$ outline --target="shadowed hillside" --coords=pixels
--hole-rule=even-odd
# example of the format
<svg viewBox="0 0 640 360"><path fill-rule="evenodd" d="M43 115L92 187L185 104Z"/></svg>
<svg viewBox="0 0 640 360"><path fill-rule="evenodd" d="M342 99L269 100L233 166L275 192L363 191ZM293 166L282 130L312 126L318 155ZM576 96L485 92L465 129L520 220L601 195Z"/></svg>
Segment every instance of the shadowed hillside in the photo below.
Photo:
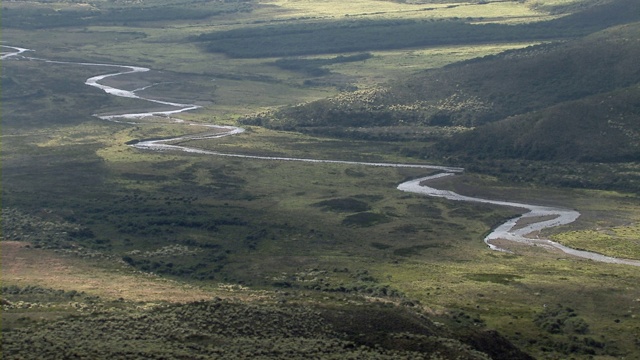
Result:
<svg viewBox="0 0 640 360"><path fill-rule="evenodd" d="M569 160L601 162L618 162L633 161L640 158L640 87L636 85L628 88L564 103L539 111L513 117L486 125L475 130L456 136L442 145L449 152L460 152L468 154L480 154L484 157L501 158L522 158L532 160Z"/></svg>
<svg viewBox="0 0 640 360"><path fill-rule="evenodd" d="M303 131L311 127L347 127L409 125L434 126L455 126L474 127L516 115L543 109L564 102L627 87L640 82L640 69L634 65L640 54L640 24L636 23L604 31L579 40L566 43L543 45L452 65L441 69L425 72L380 88L347 93L335 98L284 108L274 113L262 114L243 120L248 124Z"/></svg>
<svg viewBox="0 0 640 360"><path fill-rule="evenodd" d="M404 145L406 155L435 159L447 158L449 162L476 171L501 174L509 167L510 179L541 182L551 185L573 186L638 191L640 186L639 176L633 162L640 157L640 125L638 121L640 72L637 61L640 57L640 23L635 22L606 29L576 40L540 45L450 65L440 69L425 71L380 87L341 94L336 97L288 107L247 117L241 120L245 124L347 138L388 140L401 142L419 140L422 146ZM611 3L609 9L618 9L621 20L639 15L629 1ZM537 166L513 164L517 160L555 162L547 164L542 168L554 167L553 175ZM562 21L591 18L594 6L583 13L565 17ZM587 163L598 163L597 168L587 171ZM491 162L501 159L507 161L498 166ZM609 16L603 16L605 23L612 21Z"/></svg>

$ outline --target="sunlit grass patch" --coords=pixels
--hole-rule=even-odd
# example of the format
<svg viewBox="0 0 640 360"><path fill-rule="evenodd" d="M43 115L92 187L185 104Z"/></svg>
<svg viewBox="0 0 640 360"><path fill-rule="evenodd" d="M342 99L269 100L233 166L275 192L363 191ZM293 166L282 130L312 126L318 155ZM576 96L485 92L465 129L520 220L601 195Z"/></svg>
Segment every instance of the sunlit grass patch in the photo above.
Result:
<svg viewBox="0 0 640 360"><path fill-rule="evenodd" d="M490 18L494 21L507 21L511 19L525 17L532 21L540 20L546 14L533 9L523 2L519 3L505 2L467 3L435 3L421 4L384 1L359 0L346 3L338 1L325 1L321 2L311 1L274 1L273 4L283 9L280 18L308 17L313 18L337 18L341 17L362 18L451 18L484 17Z"/></svg>
<svg viewBox="0 0 640 360"><path fill-rule="evenodd" d="M484 44L443 46L402 50L372 51L373 57L361 62L340 63L328 66L326 68L339 73L355 77L357 86L370 86L405 76L417 71L441 67L454 62L467 60L473 58L496 54L507 50L523 48L540 43L534 42L519 43Z"/></svg>
<svg viewBox="0 0 640 360"><path fill-rule="evenodd" d="M607 343L612 339L628 344L632 340L627 331L639 314L633 298L640 295L632 284L637 280L637 271L631 267L557 258L548 253L524 253L516 255L487 251L471 252L471 248L456 247L460 256L464 255L470 260L453 262L431 256L426 249L419 257L393 264L376 264L373 274L382 279L386 279L402 292L419 301L425 307L436 313L453 309L461 309L471 316L483 320L489 327L510 334L509 338L524 349L528 349L538 356L540 343L526 340L547 338L551 335L533 325L533 321L546 307L560 305L573 308L589 325L591 336ZM558 336L550 342L561 341L562 337Z"/></svg>
<svg viewBox="0 0 640 360"><path fill-rule="evenodd" d="M633 225L591 230L574 231L562 233L553 236L553 239L567 246L580 249L585 249L610 256L634 259L640 259L640 224L631 224Z"/></svg>
<svg viewBox="0 0 640 360"><path fill-rule="evenodd" d="M439 8L431 13L430 11L427 16L432 16L438 18L463 18L478 19L482 22L499 23L513 24L520 23L526 23L550 20L553 18L548 14L535 9L522 2L496 2L478 3L469 3L443 8Z"/></svg>
<svg viewBox="0 0 640 360"><path fill-rule="evenodd" d="M232 153L248 155L274 156L313 159L330 160L406 163L423 163L415 160L410 161L399 152L400 147L393 143L369 141L344 141L339 139L325 138L302 134L294 132L280 131L250 126L245 133L217 139L199 140L190 141L184 145L224 153Z"/></svg>

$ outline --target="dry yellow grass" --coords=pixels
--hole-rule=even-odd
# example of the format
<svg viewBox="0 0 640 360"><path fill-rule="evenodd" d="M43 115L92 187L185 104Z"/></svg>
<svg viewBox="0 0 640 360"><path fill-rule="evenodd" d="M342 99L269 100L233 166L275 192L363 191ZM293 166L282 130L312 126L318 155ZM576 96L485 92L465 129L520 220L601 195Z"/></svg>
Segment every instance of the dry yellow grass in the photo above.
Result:
<svg viewBox="0 0 640 360"><path fill-rule="evenodd" d="M229 298L239 298L245 300L264 298L266 294L235 287L223 286L210 290L200 288L153 276L149 274L135 273L124 269L106 269L95 265L93 260L89 261L72 255L60 254L52 251L27 247L28 243L13 241L0 241L3 286L15 285L19 286L34 285L52 289L69 291L73 290L99 296L108 300L124 299L129 301L144 302L186 302L210 299L214 297Z"/></svg>
<svg viewBox="0 0 640 360"><path fill-rule="evenodd" d="M298 0L273 0L262 3L273 5L282 10L275 15L280 18L308 17L319 18L337 18L341 17L362 18L461 18L469 17L490 19L490 22L539 21L548 19L548 14L536 10L525 2L491 2L482 4L478 3L444 4L416 4L395 2L383 0L356 0L347 2L334 0L324 1Z"/></svg>

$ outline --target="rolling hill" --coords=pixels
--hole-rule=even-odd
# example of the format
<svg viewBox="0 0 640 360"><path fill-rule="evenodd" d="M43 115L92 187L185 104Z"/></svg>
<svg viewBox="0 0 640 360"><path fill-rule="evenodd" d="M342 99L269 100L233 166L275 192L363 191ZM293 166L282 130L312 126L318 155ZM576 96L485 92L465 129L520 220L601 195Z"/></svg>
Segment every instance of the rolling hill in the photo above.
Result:
<svg viewBox="0 0 640 360"><path fill-rule="evenodd" d="M599 32L575 41L535 46L456 64L440 69L427 71L382 87L342 94L337 97L295 106L286 107L274 113L258 115L245 119L244 123L258 123L269 127L302 130L306 127L333 126L347 127L352 126L410 125L436 126L456 126L475 127L516 115L539 110L562 103L631 86L640 82L640 69L633 64L640 57L639 22Z"/></svg>
<svg viewBox="0 0 640 360"><path fill-rule="evenodd" d="M423 158L442 159L480 171L497 173L482 161L515 160L556 162L563 168L575 168L578 173L584 172L582 163L604 163L602 173L621 171L623 180L590 179L580 186L638 191L638 175L631 163L640 157L638 110L640 105L640 68L635 64L640 56L640 23L634 22L599 31L578 39L544 44L454 64L438 69L424 71L379 87L340 94L336 97L283 108L276 111L252 115L241 120L246 124L260 125L272 128L343 137L394 140L403 145L406 153ZM582 13L566 17L561 20L589 18L592 8ZM552 185L574 185L578 183L564 179ZM423 145L408 145L404 145L408 140L417 140ZM617 9L627 11L623 0Z"/></svg>

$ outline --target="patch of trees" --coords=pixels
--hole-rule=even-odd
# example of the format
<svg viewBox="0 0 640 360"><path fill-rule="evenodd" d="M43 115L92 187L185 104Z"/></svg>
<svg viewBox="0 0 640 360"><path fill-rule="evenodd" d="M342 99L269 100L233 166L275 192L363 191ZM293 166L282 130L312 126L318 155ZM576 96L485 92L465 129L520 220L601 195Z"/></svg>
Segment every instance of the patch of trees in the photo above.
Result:
<svg viewBox="0 0 640 360"><path fill-rule="evenodd" d="M534 319L534 322L537 326L546 331L553 334L564 333L587 334L589 331L589 326L575 311L575 310L569 307L564 307L558 304L558 305L545 307L544 311L536 315Z"/></svg>
<svg viewBox="0 0 640 360"><path fill-rule="evenodd" d="M28 214L14 208L3 208L2 213L3 239L27 241L37 248L70 248L74 242L88 242L90 243L107 242L103 239L97 239L94 233L90 228L86 227L59 219L47 219L46 216L37 216Z"/></svg>
<svg viewBox="0 0 640 360"><path fill-rule="evenodd" d="M588 7L582 11L578 11L571 15L565 16L551 22L550 25L560 28L565 27L581 27L595 31L622 24L633 22L640 20L640 3L634 0L618 0L604 3L598 6L594 6ZM584 4L567 4L566 7L572 7L581 6ZM545 24L539 24L539 26L545 26Z"/></svg>
<svg viewBox="0 0 640 360"><path fill-rule="evenodd" d="M361 269L352 271L347 268L341 269L334 268L332 272L346 274L350 280L344 281L339 281L330 277L327 271L315 269L300 272L275 281L270 285L280 288L302 289L333 293L358 294L378 297L389 298L403 299L406 304L416 305L416 302L405 298L403 293L387 284L381 284L366 270Z"/></svg>
<svg viewBox="0 0 640 360"><path fill-rule="evenodd" d="M449 244L437 242L433 242L425 245L416 245L408 247L405 247L394 249L393 254L397 256L406 257L420 255L423 250L434 249L445 249L453 247Z"/></svg>
<svg viewBox="0 0 640 360"><path fill-rule="evenodd" d="M321 76L326 75L331 72L323 66L326 66L341 63L364 61L374 56L368 52L348 56L340 55L336 57L324 59L312 59L290 58L278 59L273 64L281 69L300 72L310 76Z"/></svg>
<svg viewBox="0 0 640 360"><path fill-rule="evenodd" d="M223 269L226 263L227 255L224 251L214 254L209 254L203 259L198 259L201 261L194 261L190 259L186 260L178 257L170 261L161 259L153 259L137 257L126 255L122 257L122 260L129 265L145 272L150 272L162 275L166 275L186 278L198 280L211 280L215 279L217 274Z"/></svg>
<svg viewBox="0 0 640 360"><path fill-rule="evenodd" d="M613 190L636 193L640 193L640 169L637 162L613 163L603 163L560 161L531 161L512 159L481 159L469 157L453 157L448 160L453 164L464 166L468 171L496 176L504 181L519 183L535 183L555 187L563 187L608 190Z"/></svg>
<svg viewBox="0 0 640 360"><path fill-rule="evenodd" d="M421 115L405 111L399 111L375 104L360 107L356 105L341 103L339 99L325 99L298 106L285 107L274 113L264 113L251 115L240 119L241 124L263 126L275 129L293 131L304 131L309 128L317 132L328 127L371 127L376 126L380 127L397 125L409 115L416 120L411 123L422 123L421 119L416 119Z"/></svg>
<svg viewBox="0 0 640 360"><path fill-rule="evenodd" d="M84 297L86 293L73 290L68 291L62 290L57 290L34 285L19 286L15 285L11 285L7 286L1 286L0 292L4 298L17 299L25 299L42 301L45 299L63 299L68 300L77 297Z"/></svg>
<svg viewBox="0 0 640 360"><path fill-rule="evenodd" d="M344 212L361 212L366 211L371 209L368 203L357 199L351 198L338 198L326 200L313 204L313 206L322 208L322 209L327 211Z"/></svg>
<svg viewBox="0 0 640 360"><path fill-rule="evenodd" d="M585 320L572 308L558 304L551 306L546 306L544 311L535 315L533 322L541 329L550 334L560 334L571 335L561 340L552 338L547 341L547 346L552 347L557 351L567 354L591 354L589 355L604 354L613 355L616 353L615 349L609 349L604 341L599 341L585 335L589 333L589 326Z"/></svg>
<svg viewBox="0 0 640 360"><path fill-rule="evenodd" d="M133 197L126 195L113 204L109 204L102 208L87 210L91 213L106 215L115 228L122 234L141 235L148 235L173 234L189 230L195 230L217 232L221 226L246 226L248 222L237 217L213 215L207 210L196 204L192 204L194 197L161 197L151 198Z"/></svg>
<svg viewBox="0 0 640 360"><path fill-rule="evenodd" d="M388 216L378 213L368 211L366 212L361 212L347 216L343 219L342 224L346 226L363 227L368 227L391 221Z"/></svg>

